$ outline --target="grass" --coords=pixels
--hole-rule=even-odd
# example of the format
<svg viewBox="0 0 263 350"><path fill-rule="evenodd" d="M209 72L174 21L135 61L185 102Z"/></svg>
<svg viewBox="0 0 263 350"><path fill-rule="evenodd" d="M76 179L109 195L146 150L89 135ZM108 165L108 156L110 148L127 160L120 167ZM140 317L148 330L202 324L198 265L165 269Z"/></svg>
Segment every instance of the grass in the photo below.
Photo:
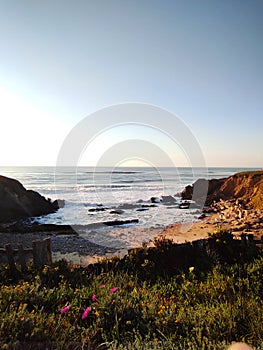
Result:
<svg viewBox="0 0 263 350"><path fill-rule="evenodd" d="M0 266L0 345L2 349L122 349L225 349L232 341L245 341L256 349L263 349L263 254L260 250L230 263L210 261L206 264L199 262L192 266L184 266L174 270L169 263L174 246L170 241L158 241L156 250L147 255L144 249L133 253L130 257L123 260L116 258L111 261L104 261L89 267L69 266L64 260L37 270L30 266L27 273L19 273L14 278L6 266ZM229 233L216 233L216 241L221 247L224 242L229 246ZM81 318L87 306L92 309L86 318ZM68 305L70 309L62 314L61 309ZM114 292L110 292L113 287L119 288ZM160 261L162 269L155 262ZM165 266L165 256L169 260Z"/></svg>

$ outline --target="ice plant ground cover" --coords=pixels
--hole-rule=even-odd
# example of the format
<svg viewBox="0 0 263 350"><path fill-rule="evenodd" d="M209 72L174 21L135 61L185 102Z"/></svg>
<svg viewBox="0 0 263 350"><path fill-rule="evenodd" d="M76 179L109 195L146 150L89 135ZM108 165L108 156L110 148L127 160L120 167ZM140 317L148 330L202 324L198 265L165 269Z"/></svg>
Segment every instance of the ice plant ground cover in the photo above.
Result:
<svg viewBox="0 0 263 350"><path fill-rule="evenodd" d="M68 265L64 260L38 270L29 267L29 272L12 277L5 266L0 266L0 349L7 349L155 349L225 349L234 341L245 341L256 349L263 349L263 252L259 249L255 255L231 264L222 263L209 265L190 266L174 273L167 271L162 274L138 252L125 261L125 267L118 258L108 262L103 262L88 268ZM163 244L159 243L155 254L159 254ZM168 242L166 253L170 250Z"/></svg>

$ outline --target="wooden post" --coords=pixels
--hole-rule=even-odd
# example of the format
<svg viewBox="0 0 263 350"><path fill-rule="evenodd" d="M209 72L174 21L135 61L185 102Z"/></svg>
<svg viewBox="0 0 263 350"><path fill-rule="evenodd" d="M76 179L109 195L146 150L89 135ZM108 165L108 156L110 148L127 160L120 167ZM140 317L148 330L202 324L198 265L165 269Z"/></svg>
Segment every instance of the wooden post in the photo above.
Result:
<svg viewBox="0 0 263 350"><path fill-rule="evenodd" d="M52 256L51 247L51 242L49 238L42 241L34 241L32 242L33 254L33 258L34 266L37 268L42 266L48 263L51 263L52 259L51 254Z"/></svg>
<svg viewBox="0 0 263 350"><path fill-rule="evenodd" d="M35 267L37 268L42 266L42 242L40 241L34 241L32 242L32 246L33 252L32 250L33 256L33 262Z"/></svg>
<svg viewBox="0 0 263 350"><path fill-rule="evenodd" d="M18 252L19 262L21 266L21 270L24 272L28 271L27 270L26 260L25 256L25 252L21 243L20 245L19 243L18 248Z"/></svg>
<svg viewBox="0 0 263 350"><path fill-rule="evenodd" d="M52 263L52 254L51 243L51 239L49 238L47 238L44 240L46 244L46 259L47 261L45 262L49 263Z"/></svg>
<svg viewBox="0 0 263 350"><path fill-rule="evenodd" d="M5 247L7 257L10 269L11 274L15 274L17 272L14 259L13 252L11 244L6 244Z"/></svg>

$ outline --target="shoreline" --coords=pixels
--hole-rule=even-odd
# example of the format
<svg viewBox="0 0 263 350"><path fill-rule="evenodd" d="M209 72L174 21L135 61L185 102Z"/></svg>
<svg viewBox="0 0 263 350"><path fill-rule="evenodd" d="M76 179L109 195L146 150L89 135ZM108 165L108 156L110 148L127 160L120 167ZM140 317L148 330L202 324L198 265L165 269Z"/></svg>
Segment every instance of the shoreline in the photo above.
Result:
<svg viewBox="0 0 263 350"><path fill-rule="evenodd" d="M154 246L154 239L168 239L178 244L208 238L217 228L230 229L235 237L240 237L241 233L253 234L256 240L262 240L263 234L263 211L251 209L249 211L233 201L221 201L203 210L201 217L196 221L172 224L164 227L154 228L138 227L112 227L105 231L107 235L113 235L117 232L123 236L131 235L144 236L149 238L144 244L150 247ZM51 239L52 255L52 261L56 261L64 259L73 264L85 266L103 259L115 256L122 257L128 254L129 250L135 249L143 245L138 243L137 245L117 248L95 243L90 240L88 234L84 235L78 234L70 227L47 226L48 231L44 230L45 226L42 225L34 230L26 230L26 226L19 231L18 229L11 232L0 230L1 241L0 246L2 248L9 243L15 248L18 244L22 244L24 248L31 248L34 240L42 240L48 237Z"/></svg>

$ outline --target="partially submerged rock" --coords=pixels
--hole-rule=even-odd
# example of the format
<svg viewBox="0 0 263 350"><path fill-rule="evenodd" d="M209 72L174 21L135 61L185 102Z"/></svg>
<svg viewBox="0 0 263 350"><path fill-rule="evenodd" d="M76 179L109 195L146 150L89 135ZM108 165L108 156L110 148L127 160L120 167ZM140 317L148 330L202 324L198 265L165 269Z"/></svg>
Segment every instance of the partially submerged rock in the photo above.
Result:
<svg viewBox="0 0 263 350"><path fill-rule="evenodd" d="M55 203L50 200L42 196L37 192L30 190L26 190L20 182L14 179L9 178L4 176L0 176L0 222L4 222L16 220L26 218L44 215L54 212L58 209L58 202Z"/></svg>

